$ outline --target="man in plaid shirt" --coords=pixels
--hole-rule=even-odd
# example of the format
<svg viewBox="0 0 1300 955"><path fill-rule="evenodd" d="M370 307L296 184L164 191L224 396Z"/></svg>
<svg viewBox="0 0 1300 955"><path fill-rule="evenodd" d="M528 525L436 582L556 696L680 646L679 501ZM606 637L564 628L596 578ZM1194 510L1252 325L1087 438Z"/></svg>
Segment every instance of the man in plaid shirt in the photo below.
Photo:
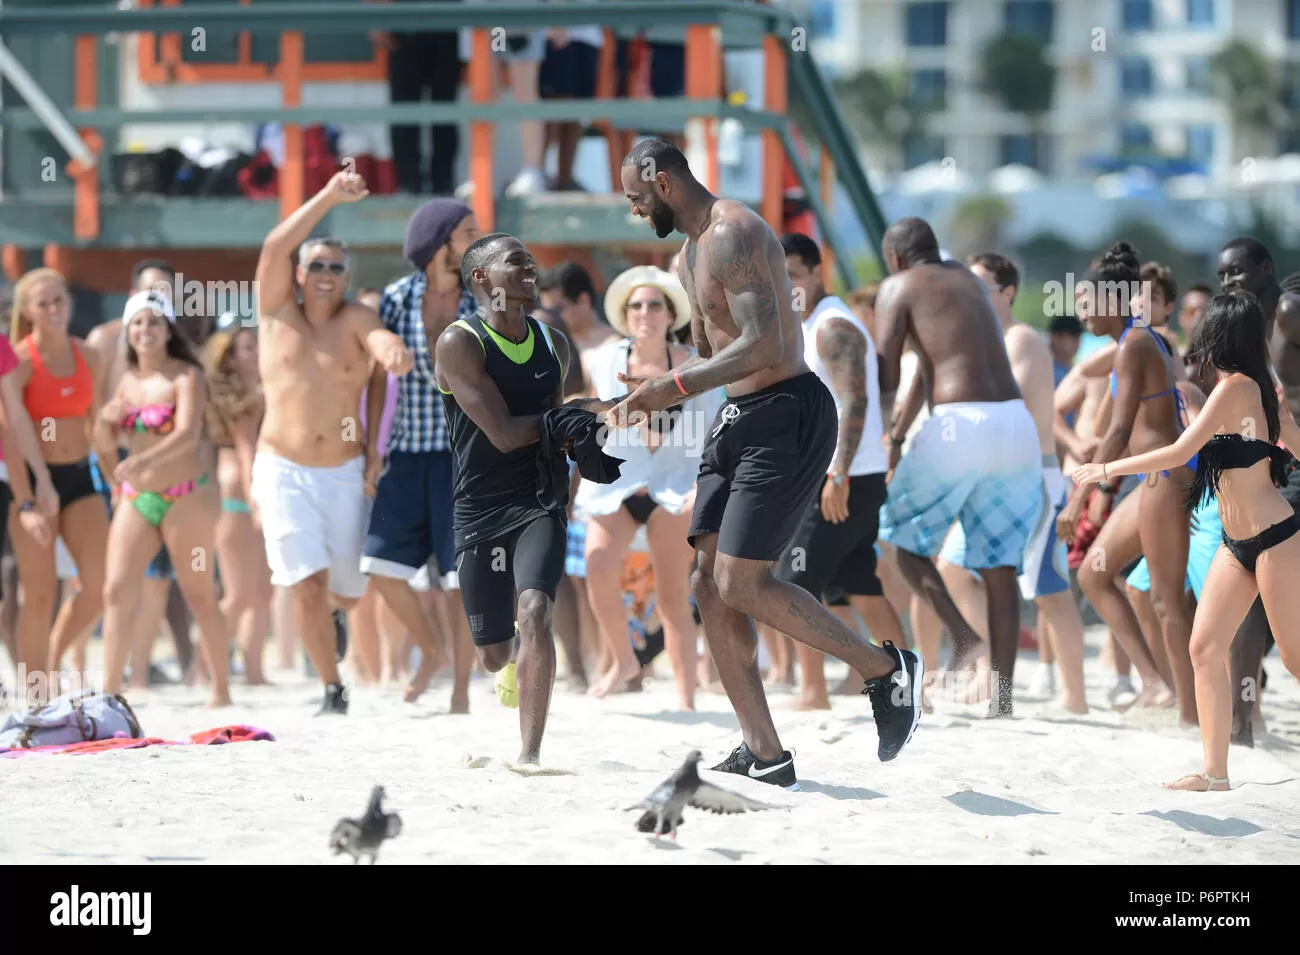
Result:
<svg viewBox="0 0 1300 955"><path fill-rule="evenodd" d="M461 285L461 255L480 235L470 207L454 200L437 198L419 208L408 223L403 252L416 270L386 287L379 310L383 325L401 338L413 356L414 368L398 382L399 396L387 449L377 448L379 428L368 429L373 462L385 458L382 474L367 473L367 486L375 501L360 566L422 650L421 664L406 691L405 700L414 701L427 686L438 663L439 639L416 595L431 557L436 558L449 621L454 631L454 682L450 712L468 713L468 682L475 656L456 578L452 506L453 463L447 424L434 379L435 342L449 324L474 312L478 303ZM382 368L371 377L367 400L367 421L380 421L388 382Z"/></svg>

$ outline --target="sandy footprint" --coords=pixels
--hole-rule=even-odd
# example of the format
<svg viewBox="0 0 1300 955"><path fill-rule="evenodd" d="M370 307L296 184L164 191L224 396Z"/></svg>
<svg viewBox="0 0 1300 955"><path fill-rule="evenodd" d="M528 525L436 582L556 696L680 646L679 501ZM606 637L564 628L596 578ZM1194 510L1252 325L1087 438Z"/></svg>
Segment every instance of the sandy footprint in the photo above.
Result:
<svg viewBox="0 0 1300 955"><path fill-rule="evenodd" d="M574 771L554 767L546 767L528 764L516 764L507 762L502 764L503 768L522 776L530 777L537 776L573 776L578 774Z"/></svg>

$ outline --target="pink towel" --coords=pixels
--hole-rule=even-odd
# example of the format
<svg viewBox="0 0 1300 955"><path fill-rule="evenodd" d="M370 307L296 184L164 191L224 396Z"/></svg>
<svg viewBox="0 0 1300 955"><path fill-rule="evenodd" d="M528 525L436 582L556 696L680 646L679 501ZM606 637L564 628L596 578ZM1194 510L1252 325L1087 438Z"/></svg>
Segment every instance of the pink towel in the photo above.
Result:
<svg viewBox="0 0 1300 955"><path fill-rule="evenodd" d="M211 745L255 741L275 741L274 736L270 732L246 725L230 725L194 733L188 740L170 741L155 737L136 739L120 736L112 739L96 740L70 744L27 748L0 749L0 758L14 758L30 754L50 754L79 755L127 749L141 748L153 745Z"/></svg>

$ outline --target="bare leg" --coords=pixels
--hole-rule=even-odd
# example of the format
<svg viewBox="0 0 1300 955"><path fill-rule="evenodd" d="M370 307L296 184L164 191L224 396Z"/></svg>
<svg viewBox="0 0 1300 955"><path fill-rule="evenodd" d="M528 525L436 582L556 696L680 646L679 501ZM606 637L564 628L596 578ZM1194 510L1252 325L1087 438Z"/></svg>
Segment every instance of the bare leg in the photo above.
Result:
<svg viewBox="0 0 1300 955"><path fill-rule="evenodd" d="M51 633L48 664L50 672L57 673L62 656L74 641L95 624L102 612L105 575L106 550L108 537L108 518L101 499L97 495L78 500L61 512L57 528L77 566L81 587L76 596L61 612Z"/></svg>
<svg viewBox="0 0 1300 955"><path fill-rule="evenodd" d="M1300 567L1300 535L1296 535L1266 551L1258 558L1256 575L1282 663L1292 675L1300 679L1300 589L1296 588L1297 571Z"/></svg>
<svg viewBox="0 0 1300 955"><path fill-rule="evenodd" d="M696 539L696 563L691 579L694 596L703 620L707 641L722 684L739 722L744 742L757 758L766 761L778 758L783 751L771 716L758 667L757 650L757 634L749 617L724 601L715 578L717 534Z"/></svg>
<svg viewBox="0 0 1300 955"><path fill-rule="evenodd" d="M965 620L969 621L979 638L985 642L989 640L987 625L989 608L987 595L983 579L960 566L938 558L935 564L951 597Z"/></svg>
<svg viewBox="0 0 1300 955"><path fill-rule="evenodd" d="M166 609L166 618L171 631L178 659L183 669L187 669L196 658L190 632L192 620L190 611L177 582L173 580L169 588ZM173 558L174 565L177 558Z"/></svg>
<svg viewBox="0 0 1300 955"><path fill-rule="evenodd" d="M933 561L926 557L896 548L900 570L911 588L938 617L947 628L954 644L954 653L950 669L971 669L985 648L977 633L960 611L948 591L940 574Z"/></svg>
<svg viewBox="0 0 1300 955"><path fill-rule="evenodd" d="M564 652L569 688L576 692L586 693L588 683L582 649L581 619L577 591L572 578L566 574L561 580L557 590L555 606L556 634L561 643Z"/></svg>
<svg viewBox="0 0 1300 955"><path fill-rule="evenodd" d="M1013 709L1013 674L1019 646L1020 624L1020 596L1014 567L996 567L979 570L986 586L988 602L988 614L992 668L996 683L994 714L1000 716L1010 716Z"/></svg>
<svg viewBox="0 0 1300 955"><path fill-rule="evenodd" d="M21 597L16 626L17 668L25 668L26 687L21 671L16 692L36 697L22 704L28 706L43 705L56 695L57 672L51 673L47 670L50 655L49 636L59 586L53 545L45 547L23 529L17 518L16 506L10 505L9 530L21 581ZM14 600L20 596L15 591Z"/></svg>
<svg viewBox="0 0 1300 955"><path fill-rule="evenodd" d="M1142 544L1150 568L1152 604L1162 624L1164 641L1178 701L1182 726L1189 727L1197 725L1197 714L1194 675L1189 648L1192 620L1185 596L1190 527L1186 509L1187 492L1185 488L1194 475L1186 467L1171 469L1169 477L1159 476L1140 491L1140 524Z"/></svg>
<svg viewBox="0 0 1300 955"><path fill-rule="evenodd" d="M728 605L806 645L842 660L868 680L893 673L896 664L894 656L887 651L872 645L854 630L843 623L812 595L801 587L775 578L769 561L749 560L718 553L713 561L713 580L722 598Z"/></svg>
<svg viewBox="0 0 1300 955"><path fill-rule="evenodd" d="M277 657L279 669L290 670L295 667L296 649L298 638L294 617L292 593L291 588L275 585L271 609L277 647Z"/></svg>
<svg viewBox="0 0 1300 955"><path fill-rule="evenodd" d="M943 625L938 616L919 594L912 593L910 597L910 617L913 633L917 646L925 662L928 676L939 671L942 641Z"/></svg>
<svg viewBox="0 0 1300 955"><path fill-rule="evenodd" d="M216 568L215 525L219 510L218 488L213 485L195 491L174 502L162 520L161 530L173 562L178 587L198 624L201 652L206 662L211 682L210 707L230 706L229 679L229 634L216 598L215 573Z"/></svg>
<svg viewBox="0 0 1300 955"><path fill-rule="evenodd" d="M1227 663L1227 654L1233 635L1258 592L1255 576L1248 574L1221 545L1213 560L1203 587L1200 610L1195 619L1191 644L1200 728L1204 751L1203 774L1216 779L1227 779L1232 691ZM1226 782L1213 784L1198 775L1190 775L1164 785L1168 788L1199 791L1228 789Z"/></svg>
<svg viewBox="0 0 1300 955"><path fill-rule="evenodd" d="M336 659L335 635L328 584L328 570L322 570L290 587L295 627L307 655L319 676L323 685L341 684Z"/></svg>
<svg viewBox="0 0 1300 955"><path fill-rule="evenodd" d="M441 636L434 630L431 620L424 614L417 597L407 581L378 575L370 577L372 582L384 600L397 616L421 650L421 660L419 668L406 689L404 696L405 702L413 702L423 693L438 667L441 654Z"/></svg>
<svg viewBox="0 0 1300 955"><path fill-rule="evenodd" d="M348 614L349 639L348 656L357 676L358 681L364 685L374 685L380 678L380 654L377 605L380 598L373 578L368 584L366 592L356 606Z"/></svg>
<svg viewBox="0 0 1300 955"><path fill-rule="evenodd" d="M1067 591L1037 598L1036 602L1043 631L1050 633L1050 640L1060 665L1063 705L1069 711L1080 715L1088 713L1084 676L1084 625L1077 605L1071 592Z"/></svg>
<svg viewBox="0 0 1300 955"><path fill-rule="evenodd" d="M695 625L690 605L689 581L693 552L686 540L692 513L673 515L657 507L651 514L647 524L647 543L653 568L657 610L664 629L665 648L671 663L677 688L679 709L694 711L698 657Z"/></svg>
<svg viewBox="0 0 1300 955"><path fill-rule="evenodd" d="M1259 695L1259 673L1270 633L1269 620L1261 597L1253 603L1237 631L1231 644L1229 653L1232 693L1232 712L1231 743L1253 747L1254 737L1253 715ZM1202 591L1202 607L1205 602Z"/></svg>
<svg viewBox="0 0 1300 955"><path fill-rule="evenodd" d="M785 636L772 628L758 623L757 628L760 636L768 651L770 666L764 678L766 683L789 685L793 683L793 674L789 640Z"/></svg>
<svg viewBox="0 0 1300 955"><path fill-rule="evenodd" d="M1161 680L1150 652L1141 636L1141 629L1133 610L1117 584L1116 575L1139 555L1141 544L1137 529L1137 514L1140 491L1122 500L1102 528L1079 569L1079 582L1092 605L1137 667L1143 686L1139 705L1165 705L1170 695L1167 685Z"/></svg>
<svg viewBox="0 0 1300 955"><path fill-rule="evenodd" d="M470 679L476 658L473 642L459 589L443 590L444 604L451 628L450 632L453 644L454 678L450 709L452 714L469 714L468 690Z"/></svg>
<svg viewBox="0 0 1300 955"><path fill-rule="evenodd" d="M1169 668L1169 659L1165 648L1162 627L1149 593L1125 583L1124 591L1140 624L1142 634L1151 654L1160 677L1168 684L1173 684L1173 675Z"/></svg>
<svg viewBox="0 0 1300 955"><path fill-rule="evenodd" d="M157 553L162 541L160 533L130 505L117 508L111 523L107 551L107 577L104 585L103 638L104 668L104 693L111 695L120 692L130 641L130 628L140 620L137 614L145 569Z"/></svg>
<svg viewBox="0 0 1300 955"><path fill-rule="evenodd" d="M511 91L514 102L518 104L538 102L538 80L540 66L539 62L511 61L509 67ZM541 171L544 166L544 156L546 144L544 122L539 120L528 120L520 123L520 136L523 165Z"/></svg>
<svg viewBox="0 0 1300 955"><path fill-rule="evenodd" d="M586 550L586 569L589 594L594 612L614 661L614 666L602 675L589 692L596 697L602 697L622 687L639 674L640 668L629 638L627 609L624 602L621 582L624 556L636 532L636 523L624 508L611 514L590 519L587 525Z"/></svg>
<svg viewBox="0 0 1300 955"><path fill-rule="evenodd" d="M850 595L851 608L867 628L867 638L878 645L890 641L897 647L909 646L905 633L892 604L884 596ZM860 675L850 671L844 682L835 690L836 694L859 694L863 689L866 683ZM840 614L846 623L852 626L846 617Z"/></svg>

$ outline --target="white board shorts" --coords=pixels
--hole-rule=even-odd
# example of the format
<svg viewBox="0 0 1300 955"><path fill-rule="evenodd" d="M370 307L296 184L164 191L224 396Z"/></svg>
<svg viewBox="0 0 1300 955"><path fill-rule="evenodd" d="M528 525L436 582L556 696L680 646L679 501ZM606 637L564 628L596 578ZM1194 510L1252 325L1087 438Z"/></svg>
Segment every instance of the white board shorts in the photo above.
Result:
<svg viewBox="0 0 1300 955"><path fill-rule="evenodd" d="M273 586L291 587L323 570L329 571L329 592L345 599L359 599L366 591L367 579L359 567L369 520L370 502L364 487L364 457L359 457L336 467L310 467L258 450L253 463L251 493L259 511Z"/></svg>

